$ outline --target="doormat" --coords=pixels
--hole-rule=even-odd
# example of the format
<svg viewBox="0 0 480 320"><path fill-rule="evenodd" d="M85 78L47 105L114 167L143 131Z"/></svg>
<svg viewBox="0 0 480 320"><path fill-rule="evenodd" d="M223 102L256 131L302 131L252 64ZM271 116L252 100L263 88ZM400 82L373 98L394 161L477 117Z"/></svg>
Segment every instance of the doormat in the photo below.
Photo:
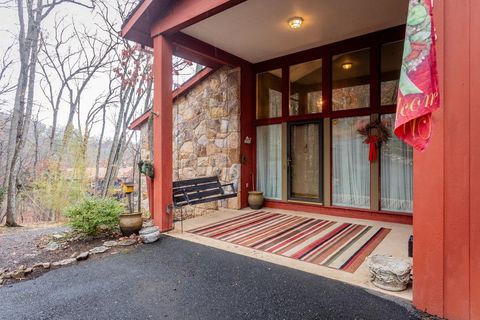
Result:
<svg viewBox="0 0 480 320"><path fill-rule="evenodd" d="M392 229L386 228L324 220L270 212L266 211L257 211L193 229L188 232L202 236L220 240L255 249L288 257L352 273L356 270L389 233Z"/></svg>

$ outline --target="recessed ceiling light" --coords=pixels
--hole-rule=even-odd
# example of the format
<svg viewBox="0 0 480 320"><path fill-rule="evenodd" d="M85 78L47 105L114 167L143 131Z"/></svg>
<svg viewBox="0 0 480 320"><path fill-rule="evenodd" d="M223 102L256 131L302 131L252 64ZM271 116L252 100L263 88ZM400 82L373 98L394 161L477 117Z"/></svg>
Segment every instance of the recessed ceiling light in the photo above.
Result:
<svg viewBox="0 0 480 320"><path fill-rule="evenodd" d="M300 28L304 20L302 17L296 16L288 19L287 21L289 25L292 29L296 29Z"/></svg>
<svg viewBox="0 0 480 320"><path fill-rule="evenodd" d="M349 62L345 63L343 63L342 66L343 69L346 70L350 70L353 66L353 64Z"/></svg>

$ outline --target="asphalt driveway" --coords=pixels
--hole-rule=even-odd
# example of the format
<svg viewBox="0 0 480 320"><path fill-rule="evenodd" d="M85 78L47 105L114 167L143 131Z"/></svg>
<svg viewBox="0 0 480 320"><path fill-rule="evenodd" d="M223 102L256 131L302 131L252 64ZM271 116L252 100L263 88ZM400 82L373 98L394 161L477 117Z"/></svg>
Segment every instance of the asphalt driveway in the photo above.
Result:
<svg viewBox="0 0 480 320"><path fill-rule="evenodd" d="M412 319L416 319L415 315L401 304L370 293L363 289L310 274L170 237L165 237L155 244L142 246L130 252L106 257L51 271L36 279L0 288L0 319L217 319Z"/></svg>

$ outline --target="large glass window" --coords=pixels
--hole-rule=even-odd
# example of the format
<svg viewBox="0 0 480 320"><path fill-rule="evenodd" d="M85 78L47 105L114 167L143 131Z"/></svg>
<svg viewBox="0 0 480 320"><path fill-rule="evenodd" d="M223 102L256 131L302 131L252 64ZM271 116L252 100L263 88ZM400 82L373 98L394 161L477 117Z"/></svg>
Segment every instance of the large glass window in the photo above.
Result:
<svg viewBox="0 0 480 320"><path fill-rule="evenodd" d="M388 142L383 144L381 148L381 161L380 165L381 171L381 200L380 202L382 210L407 212L412 212L413 208L412 194L413 178L413 152L412 148L396 137L393 133L393 129L395 121L395 114L387 114L381 116L381 121L392 133L392 137Z"/></svg>
<svg viewBox="0 0 480 320"><path fill-rule="evenodd" d="M365 108L370 106L370 48L346 53L333 56L332 61L332 110L337 111L351 109Z"/></svg>
<svg viewBox="0 0 480 320"><path fill-rule="evenodd" d="M371 117L365 116L363 117L356 117L333 119L332 124L332 201L333 205L350 207L365 208L370 208L370 164L368 158L369 149L368 145L363 143L364 138L356 130L369 123Z"/></svg>
<svg viewBox="0 0 480 320"><path fill-rule="evenodd" d="M262 73L257 75L257 119L262 119L280 117L282 114L282 73L281 69L278 69Z"/></svg>
<svg viewBox="0 0 480 320"><path fill-rule="evenodd" d="M275 69L256 74L256 119L262 121L254 121L257 127L256 182L257 189L264 192L265 198L314 202L321 203L325 200L329 205L365 209L372 209L393 212L412 212L412 170L413 166L412 149L393 135L394 114L385 114L396 103L401 69L404 41L385 33L362 46L357 46L358 39L349 43L355 46L354 51L329 53L332 49L337 51L338 45L330 46L309 52L311 61L305 61L307 51L295 56L292 60L276 59L270 62ZM365 138L356 131L369 123L373 118L381 120L392 132L392 138L378 150L378 159L372 164L368 159L370 146L364 143ZM324 92L325 83L329 88L329 92ZM327 110L329 118L323 120ZM379 112L378 106L386 109ZM371 106L371 100L377 104ZM323 199L325 194L329 199Z"/></svg>
<svg viewBox="0 0 480 320"><path fill-rule="evenodd" d="M322 59L311 61L295 65L290 67L290 94L289 115L299 115L317 113L322 112L322 107L323 103L322 98Z"/></svg>
<svg viewBox="0 0 480 320"><path fill-rule="evenodd" d="M386 44L383 45L381 49L381 105L395 105L397 100L398 88L403 50L403 41L399 41Z"/></svg>
<svg viewBox="0 0 480 320"><path fill-rule="evenodd" d="M281 142L282 133L281 124L275 125L261 126L257 127L257 152L256 156L257 172L257 190L263 191L266 198L277 199L281 199L282 173L282 146Z"/></svg>

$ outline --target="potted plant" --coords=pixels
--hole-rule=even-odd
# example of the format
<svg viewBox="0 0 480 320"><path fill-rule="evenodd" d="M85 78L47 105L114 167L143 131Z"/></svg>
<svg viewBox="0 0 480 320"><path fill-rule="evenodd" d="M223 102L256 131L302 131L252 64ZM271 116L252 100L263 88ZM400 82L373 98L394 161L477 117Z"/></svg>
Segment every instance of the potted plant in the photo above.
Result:
<svg viewBox="0 0 480 320"><path fill-rule="evenodd" d="M140 173L145 174L147 177L152 178L154 177L154 173L153 164L151 161L146 161L140 160L138 163Z"/></svg>
<svg viewBox="0 0 480 320"><path fill-rule="evenodd" d="M264 199L263 193L264 192L255 190L255 185L253 179L253 173L252 176L252 184L253 190L248 192L248 204L251 209L259 209L263 207Z"/></svg>
<svg viewBox="0 0 480 320"><path fill-rule="evenodd" d="M149 208L150 212L153 212L153 203L152 199L153 195L152 193L154 173L154 170L152 161L144 160L139 160L138 165L140 173L145 175L146 179L147 195L148 195L149 203Z"/></svg>

